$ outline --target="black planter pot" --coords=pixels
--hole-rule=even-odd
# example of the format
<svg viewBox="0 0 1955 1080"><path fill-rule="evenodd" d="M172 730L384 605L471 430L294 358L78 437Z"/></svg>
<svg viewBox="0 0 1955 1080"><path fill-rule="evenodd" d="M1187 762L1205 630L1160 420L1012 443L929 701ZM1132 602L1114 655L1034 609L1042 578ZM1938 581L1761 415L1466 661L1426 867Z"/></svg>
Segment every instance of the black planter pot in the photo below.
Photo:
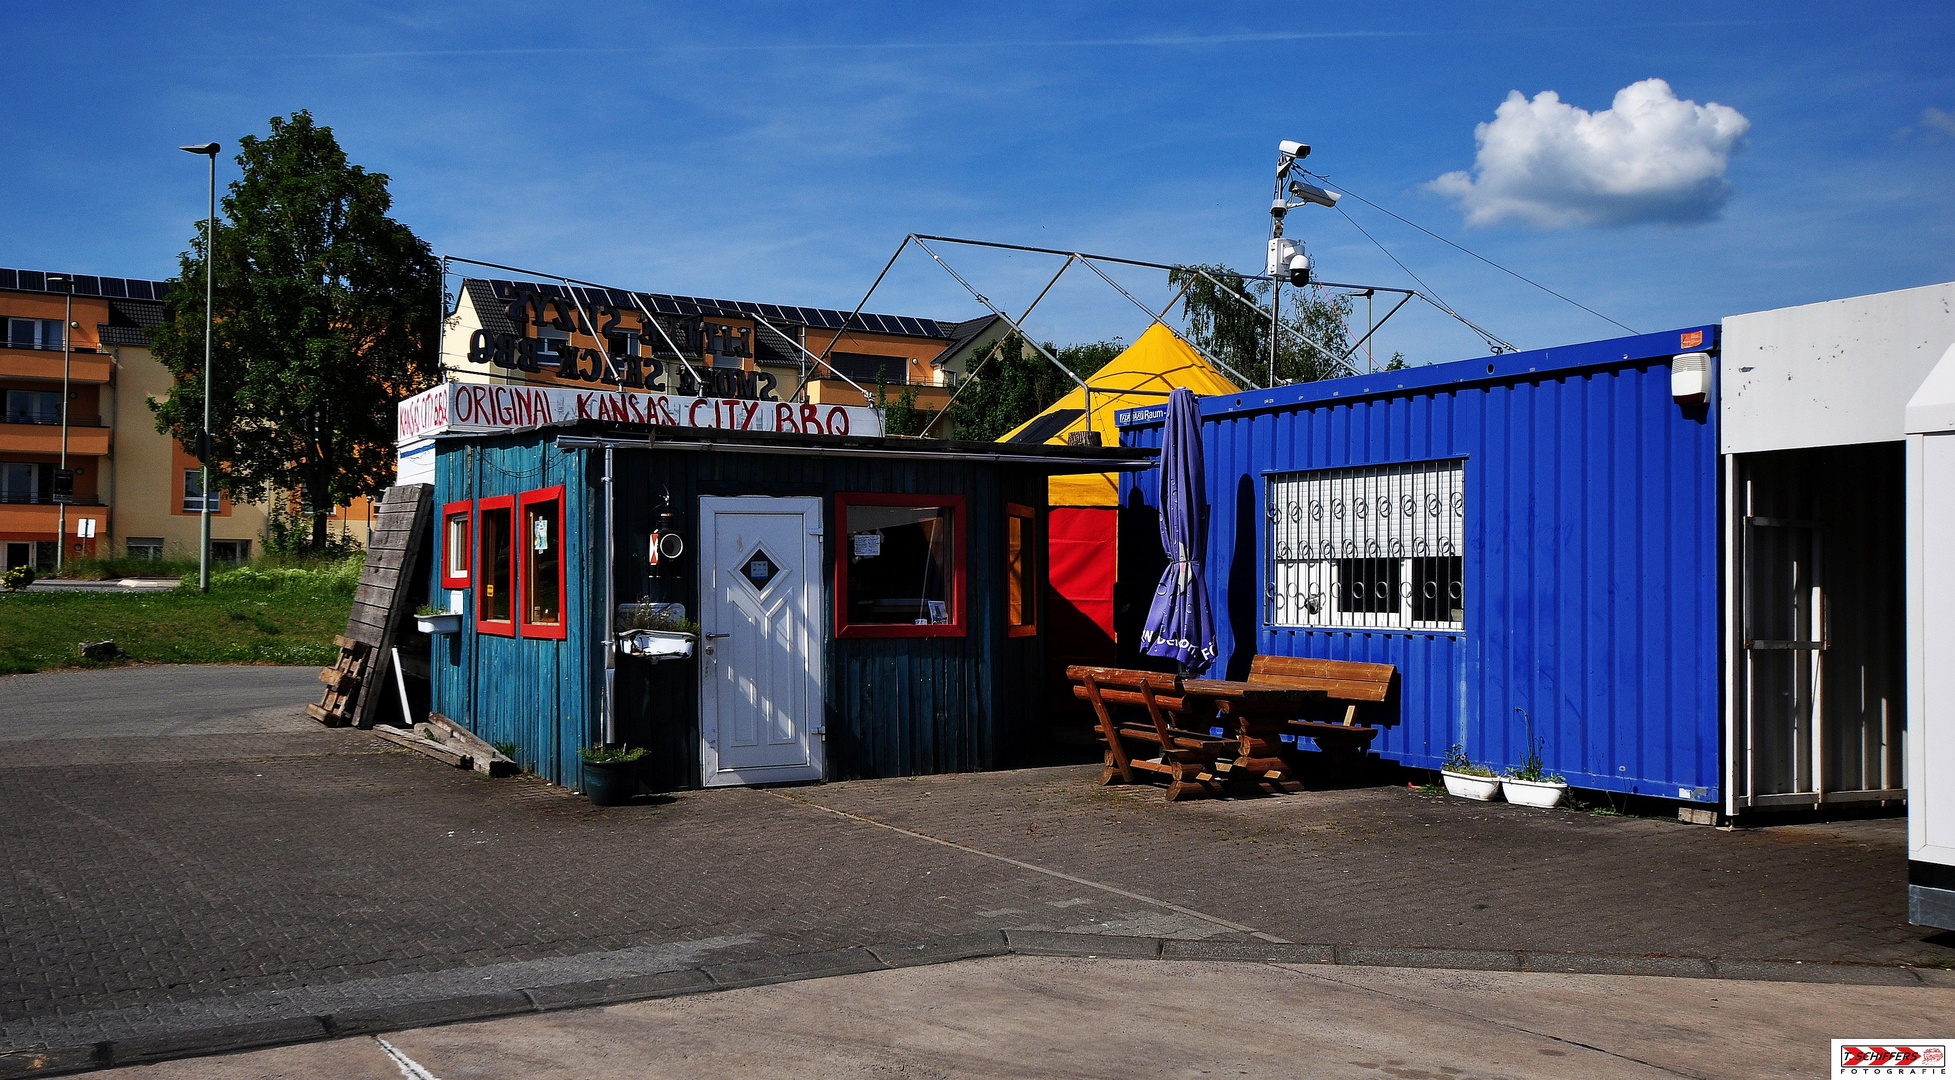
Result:
<svg viewBox="0 0 1955 1080"><path fill-rule="evenodd" d="M638 761L596 762L584 760L582 764L582 786L590 802L599 806L613 806L627 804L638 792L638 773L639 765Z"/></svg>

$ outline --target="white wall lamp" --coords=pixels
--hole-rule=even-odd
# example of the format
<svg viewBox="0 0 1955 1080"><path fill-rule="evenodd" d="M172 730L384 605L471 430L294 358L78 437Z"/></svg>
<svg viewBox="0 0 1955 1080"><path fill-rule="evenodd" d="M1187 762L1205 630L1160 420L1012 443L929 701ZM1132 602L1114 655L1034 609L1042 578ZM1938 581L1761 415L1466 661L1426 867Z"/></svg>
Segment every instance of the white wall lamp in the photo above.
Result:
<svg viewBox="0 0 1955 1080"><path fill-rule="evenodd" d="M1711 384L1710 353L1700 351L1674 355L1670 363L1672 397L1680 405L1702 405L1708 402Z"/></svg>

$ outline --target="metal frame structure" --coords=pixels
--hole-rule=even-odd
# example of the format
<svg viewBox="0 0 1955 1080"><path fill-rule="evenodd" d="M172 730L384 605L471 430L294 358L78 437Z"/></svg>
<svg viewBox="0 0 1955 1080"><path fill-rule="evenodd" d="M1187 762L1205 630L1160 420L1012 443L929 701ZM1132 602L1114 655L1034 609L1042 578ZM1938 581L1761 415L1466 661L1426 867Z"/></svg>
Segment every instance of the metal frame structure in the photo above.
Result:
<svg viewBox="0 0 1955 1080"><path fill-rule="evenodd" d="M1201 267L1170 264L1061 249L929 234L908 233L828 346L816 357L813 378L826 368L826 356L847 331L909 245L916 244L991 313L1005 320L1033 348L1087 392L1089 412L1092 389L1023 330L1022 323L1075 263L1082 264L1156 322L1165 323L1167 313L1186 296L1187 285L1160 311L1148 307L1099 268L1101 263L1167 271L1191 271L1227 295L1261 313L1262 305L1220 281ZM1067 261L1015 321L948 264L932 243L1061 256ZM1317 281L1320 287L1360 294L1385 293L1397 294L1402 298L1355 343L1341 354L1275 315L1276 305L1272 304L1272 322L1324 354L1332 356L1336 365L1352 375L1366 374L1349 361L1365 343L1415 296L1484 337L1489 336L1440 302L1418 290L1393 287ZM1260 383L1190 342L1203 358L1248 387L1260 387ZM1244 280L1273 280L1266 275L1242 275Z"/></svg>

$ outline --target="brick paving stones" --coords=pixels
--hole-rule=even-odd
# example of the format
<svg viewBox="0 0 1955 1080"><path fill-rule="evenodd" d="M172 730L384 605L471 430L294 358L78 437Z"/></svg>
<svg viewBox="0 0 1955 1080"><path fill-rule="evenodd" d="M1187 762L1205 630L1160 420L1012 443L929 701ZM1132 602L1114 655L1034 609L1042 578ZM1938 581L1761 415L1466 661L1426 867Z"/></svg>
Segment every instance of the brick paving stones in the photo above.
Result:
<svg viewBox="0 0 1955 1080"><path fill-rule="evenodd" d="M644 978L678 967L764 972L794 955L863 956L859 948L1021 931L1248 943L1271 939L1341 945L1894 963L1955 955L1904 924L1904 832L1898 819L1729 832L1648 820L1464 803L1388 788L1166 805L1158 790L1093 787L1094 768L1061 768L793 788L716 790L606 810L531 778L491 780L391 748L363 732L320 730L277 703L305 680L246 668L234 692L160 733L109 714L97 738L83 719L40 715L23 737L12 680L0 680L0 923L0 1049L162 1036L177 1029L439 1003L479 984L484 1001L523 986ZM87 708L100 715L144 706L109 680ZM37 710L60 712L60 695L36 683ZM198 685L224 685L227 669L203 669Z"/></svg>

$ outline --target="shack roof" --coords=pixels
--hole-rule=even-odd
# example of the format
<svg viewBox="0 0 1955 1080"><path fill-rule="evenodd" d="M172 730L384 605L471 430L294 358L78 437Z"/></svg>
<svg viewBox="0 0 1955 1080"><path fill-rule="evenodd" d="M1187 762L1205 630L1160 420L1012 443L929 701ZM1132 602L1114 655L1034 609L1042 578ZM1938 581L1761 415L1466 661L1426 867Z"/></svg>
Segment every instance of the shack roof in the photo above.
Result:
<svg viewBox="0 0 1955 1080"><path fill-rule="evenodd" d="M1053 475L1151 469L1159 452L1148 448L1000 444L996 442L857 435L834 435L771 431L748 431L583 420L574 423L490 433L460 433L437 436L438 441L498 439L545 433L562 446L813 455L916 460L985 461L1035 467Z"/></svg>

